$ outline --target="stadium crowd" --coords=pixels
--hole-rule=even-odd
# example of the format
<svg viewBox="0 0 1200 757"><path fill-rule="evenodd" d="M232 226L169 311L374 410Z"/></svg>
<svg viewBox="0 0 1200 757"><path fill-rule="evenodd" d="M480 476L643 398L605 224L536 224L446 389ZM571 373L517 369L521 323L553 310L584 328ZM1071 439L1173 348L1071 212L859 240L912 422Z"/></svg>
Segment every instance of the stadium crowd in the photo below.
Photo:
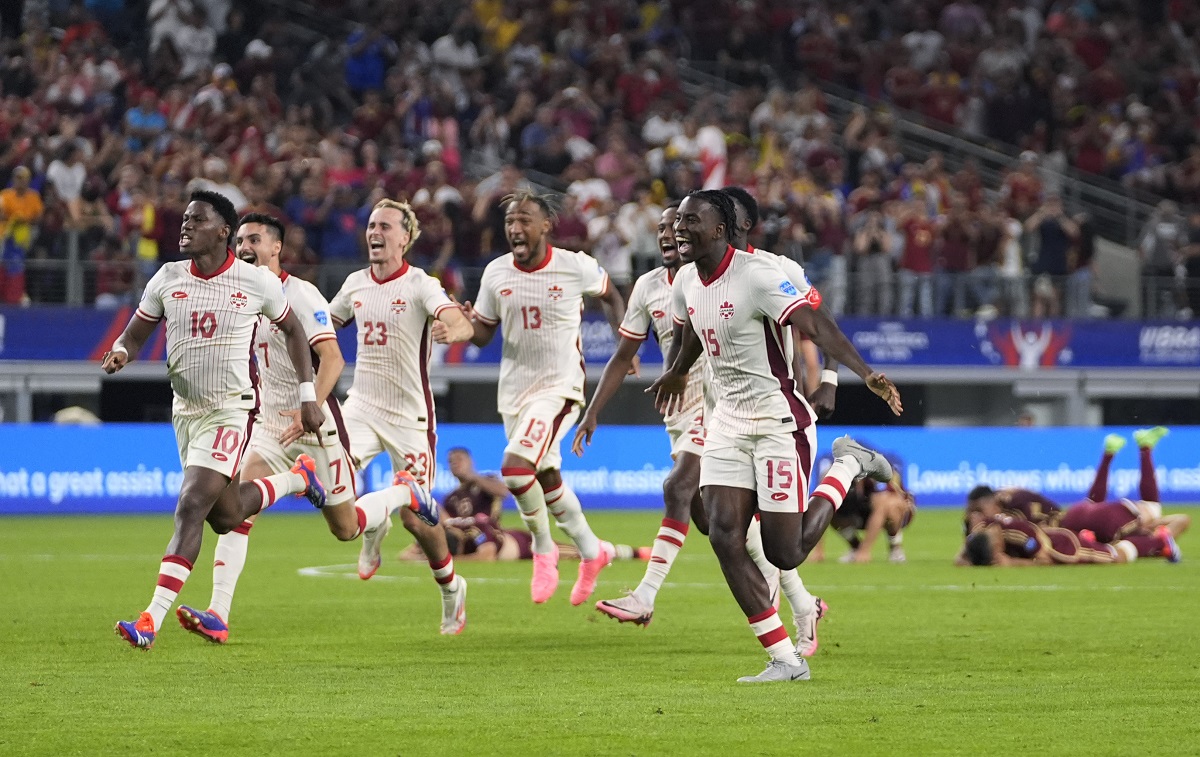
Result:
<svg viewBox="0 0 1200 757"><path fill-rule="evenodd" d="M1200 198L1200 150L1194 142L1200 16L1190 4L1091 0L979 4L962 0L707 3L611 1L591 3L479 0L436 4L348 2L293 3L287 16L268 3L192 0L27 2L1 9L0 222L3 233L0 302L63 302L68 256L87 260L86 296L100 306L130 304L159 263L179 258L177 228L189 188L212 188L232 198L239 212L268 212L288 221L284 266L330 293L365 260L362 230L371 207L383 196L411 198L423 228L411 258L457 294L470 295L479 270L505 247L498 199L529 180L564 192L556 243L592 252L623 287L658 259L655 230L662 202L702 187L742 184L758 198L763 216L751 243L800 259L836 314L921 316L983 314L1096 316L1109 311L1092 296L1093 229L1087 214L1063 207L1057 178L1065 165L1126 180L1189 204ZM1026 149L999 186L987 186L971 165L951 174L936 154L922 164L905 160L895 142L893 109L863 110L841 124L827 115L817 79L850 87L937 121ZM1146 275L1159 282L1160 314L1190 316L1200 297L1200 214L1165 200L1139 240ZM677 66L682 59L714 61L736 86L728 93L694 93L685 87Z"/></svg>

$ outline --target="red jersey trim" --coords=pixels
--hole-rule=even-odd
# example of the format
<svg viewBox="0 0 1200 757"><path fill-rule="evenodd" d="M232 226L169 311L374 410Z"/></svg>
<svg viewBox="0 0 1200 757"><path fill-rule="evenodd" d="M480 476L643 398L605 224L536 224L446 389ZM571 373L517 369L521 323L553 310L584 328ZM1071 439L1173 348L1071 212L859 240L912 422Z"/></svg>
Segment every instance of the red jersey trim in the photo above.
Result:
<svg viewBox="0 0 1200 757"><path fill-rule="evenodd" d="M279 277L282 282L286 282L289 277L290 279L290 274L285 270L281 270Z"/></svg>
<svg viewBox="0 0 1200 757"><path fill-rule="evenodd" d="M638 334L627 330L623 328L619 328L618 331L619 335L628 339L641 342L646 340L648 336L648 332L646 333Z"/></svg>
<svg viewBox="0 0 1200 757"><path fill-rule="evenodd" d="M781 325L787 325L787 322L791 315L793 313L801 307L812 307L815 311L816 307L807 300L802 298L802 300L798 300L789 305L781 315L777 322Z"/></svg>
<svg viewBox="0 0 1200 757"><path fill-rule="evenodd" d="M549 264L552 258L553 252L553 248L548 241L546 245L547 250L546 255L541 263L533 267L527 268L518 263L514 256L513 261L514 267L523 272L529 273L541 270Z"/></svg>
<svg viewBox="0 0 1200 757"><path fill-rule="evenodd" d="M292 311L290 304L285 307L285 309L282 314L276 319L271 319L271 323L278 324L285 320Z"/></svg>
<svg viewBox="0 0 1200 757"><path fill-rule="evenodd" d="M480 322L486 325L490 326L494 326L498 325L501 321L487 318L483 316L476 312L476 319Z"/></svg>
<svg viewBox="0 0 1200 757"><path fill-rule="evenodd" d="M194 260L190 263L189 269L191 274L196 277L205 280L209 280L227 271L233 264L236 258L231 251L227 250L227 256L224 262L212 273L207 275L200 272Z"/></svg>
<svg viewBox="0 0 1200 757"><path fill-rule="evenodd" d="M315 336L309 340L309 344L314 346L319 343L332 340L336 341L337 337L333 334L323 333Z"/></svg>
<svg viewBox="0 0 1200 757"><path fill-rule="evenodd" d="M433 317L436 319L440 314L442 312L447 309L456 308L457 306L452 303L447 303L449 304L444 304L436 308Z"/></svg>
<svg viewBox="0 0 1200 757"><path fill-rule="evenodd" d="M597 296L603 297L608 294L610 286L610 278L606 271L602 270L603 276L603 285L599 295Z"/></svg>
<svg viewBox="0 0 1200 757"><path fill-rule="evenodd" d="M135 310L135 316L147 322L157 324L162 320L162 317L152 317L139 308Z"/></svg>
<svg viewBox="0 0 1200 757"><path fill-rule="evenodd" d="M394 280L402 276L408 271L410 267L407 260L403 260L400 268L395 272L384 279L379 279L375 274L373 268L368 269L370 277L376 284L383 284Z"/></svg>
<svg viewBox="0 0 1200 757"><path fill-rule="evenodd" d="M714 271L711 277L707 278L702 275L697 267L697 273L701 282L705 287L709 286L721 277L726 271L731 263L736 251L732 245L728 245L727 250L719 265Z"/></svg>
<svg viewBox="0 0 1200 757"><path fill-rule="evenodd" d="M687 321L681 319L672 312L672 320L674 324L682 326L686 325Z"/></svg>

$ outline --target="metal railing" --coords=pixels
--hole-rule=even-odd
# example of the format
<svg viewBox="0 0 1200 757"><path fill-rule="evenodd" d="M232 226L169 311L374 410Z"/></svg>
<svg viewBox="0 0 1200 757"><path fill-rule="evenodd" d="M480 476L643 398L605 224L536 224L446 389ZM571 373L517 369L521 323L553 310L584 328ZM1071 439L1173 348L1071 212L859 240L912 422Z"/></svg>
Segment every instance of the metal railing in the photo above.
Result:
<svg viewBox="0 0 1200 757"><path fill-rule="evenodd" d="M839 128L838 137L855 110L862 107L888 109L896 115L893 125L902 153L911 160L923 161L933 152L941 152L947 169L956 171L971 159L977 164L984 183L996 189L1000 185L1005 170L1016 163L1018 152L1015 148L990 141L985 145L953 127L940 125L933 129L923 114L898 108L885 101L871 99L862 94L825 81L817 81L817 86L822 90L829 114ZM1062 173L1062 197L1068 206L1087 211L1094 218L1098 235L1129 247L1137 247L1138 237L1154 209L1153 205L1159 198L1143 191L1132 189L1110 179L1069 168ZM689 94L714 93L722 98L735 88L722 74L723 70L719 63L681 62L678 69ZM772 72L771 78L778 82L778 77Z"/></svg>

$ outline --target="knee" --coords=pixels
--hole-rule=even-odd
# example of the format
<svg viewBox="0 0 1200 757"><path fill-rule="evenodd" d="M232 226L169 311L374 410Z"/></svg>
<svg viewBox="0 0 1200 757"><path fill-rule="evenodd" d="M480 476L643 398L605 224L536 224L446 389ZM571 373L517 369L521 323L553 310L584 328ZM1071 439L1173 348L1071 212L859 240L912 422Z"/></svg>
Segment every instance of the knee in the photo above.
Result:
<svg viewBox="0 0 1200 757"><path fill-rule="evenodd" d="M663 482L663 497L667 515L677 520L686 520L690 510L694 493L686 491L683 483L673 476L668 476Z"/></svg>
<svg viewBox="0 0 1200 757"><path fill-rule="evenodd" d="M502 467L501 472L504 483L512 494L517 498L522 495L537 483L537 474L532 468L514 467Z"/></svg>
<svg viewBox="0 0 1200 757"><path fill-rule="evenodd" d="M736 529L729 528L722 525L713 524L708 535L712 547L717 556L724 557L746 552L745 533L738 533Z"/></svg>
<svg viewBox="0 0 1200 757"><path fill-rule="evenodd" d="M807 555L807 551L800 545L786 545L764 540L764 555L771 564L782 570L792 570L798 567Z"/></svg>
<svg viewBox="0 0 1200 757"><path fill-rule="evenodd" d="M241 520L225 516L221 514L213 513L208 521L212 530L219 535L224 535L234 530L241 522Z"/></svg>
<svg viewBox="0 0 1200 757"><path fill-rule="evenodd" d="M343 542L355 540L359 535L357 524L353 527L341 524L330 524L330 533L338 540Z"/></svg>

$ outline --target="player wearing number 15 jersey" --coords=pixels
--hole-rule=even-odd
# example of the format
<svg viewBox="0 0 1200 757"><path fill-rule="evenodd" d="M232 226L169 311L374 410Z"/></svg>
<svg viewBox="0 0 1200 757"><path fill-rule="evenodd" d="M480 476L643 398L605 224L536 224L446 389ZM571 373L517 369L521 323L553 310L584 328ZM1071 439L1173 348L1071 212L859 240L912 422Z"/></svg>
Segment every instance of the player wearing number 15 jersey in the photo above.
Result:
<svg viewBox="0 0 1200 757"><path fill-rule="evenodd" d="M485 269L475 307L466 306L474 321L473 343L480 347L489 343L503 322L503 348L497 403L508 440L500 470L534 539L534 561L531 597L536 604L547 601L558 587L557 550L549 532L547 508L578 547L582 556L578 577L569 598L574 606L583 603L593 592L599 572L612 561L613 545L597 539L584 517L579 500L561 479L561 441L577 418L584 401L585 374L580 332L584 296L599 298L615 333L624 315L624 302L594 258L585 254L552 247L548 239L554 216L547 201L538 195L522 193L506 199L505 230L512 252L493 260Z"/></svg>
<svg viewBox="0 0 1200 757"><path fill-rule="evenodd" d="M426 555L443 597L442 634L457 634L464 628L466 580L456 577L443 526L437 521L437 507L430 495L435 467L436 423L433 396L429 379L429 362L433 343L465 342L474 333L470 323L436 280L403 259L421 232L415 214L407 203L385 199L377 203L369 218L366 234L370 267L350 274L331 302L331 316L336 326L355 324L358 337L354 380L345 407L344 418L355 464L363 470L378 453L387 451L398 479L409 478L415 483L421 506L413 508L406 487L396 486L361 497L357 505L366 515L358 567L360 578L369 579L379 567L381 542L391 525L390 512L399 510L405 528L412 533Z"/></svg>
<svg viewBox="0 0 1200 757"><path fill-rule="evenodd" d="M175 515L175 531L162 562L152 602L136 621L120 621L114 630L132 646L147 649L153 645L159 628L191 571L200 548L205 520L219 533L227 533L282 495L303 492L316 505L324 504L325 494L315 475L312 460L302 456L291 470L243 484L239 480L239 466L258 404L257 380L251 368L251 346L260 313L285 333L287 357L301 382L312 382L312 368L305 331L288 304L277 276L235 258L226 245L238 219L231 202L219 193L194 191L183 216L179 249L192 260L165 264L149 281L135 315L103 361L104 371L114 374L139 352L160 321L166 320L168 350L167 369L174 395L173 420L184 475ZM325 418L314 400L299 403L301 430L316 433Z"/></svg>
<svg viewBox="0 0 1200 757"><path fill-rule="evenodd" d="M728 195L716 190L691 193L679 206L675 228L679 254L686 263L673 282L672 315L684 328L678 357L652 386L660 410L670 412L684 393L689 369L703 353L710 367L715 406L709 418L699 482L710 525L710 539L732 592L772 662L762 675L740 679L748 682L807 679L808 665L798 657L771 602L766 580L746 553L745 535L756 510L761 513L761 531L767 558L780 569L793 569L804 559L804 521L815 442L812 410L797 388L788 353L787 327L795 326L811 337L818 347L863 377L871 388L900 412L899 392L884 376L873 373L835 323L818 317L819 295L803 281L792 282L772 257L738 250L731 245L737 210ZM835 457L846 473L841 489L860 474L891 477L891 468L882 457L843 438L834 444Z"/></svg>

